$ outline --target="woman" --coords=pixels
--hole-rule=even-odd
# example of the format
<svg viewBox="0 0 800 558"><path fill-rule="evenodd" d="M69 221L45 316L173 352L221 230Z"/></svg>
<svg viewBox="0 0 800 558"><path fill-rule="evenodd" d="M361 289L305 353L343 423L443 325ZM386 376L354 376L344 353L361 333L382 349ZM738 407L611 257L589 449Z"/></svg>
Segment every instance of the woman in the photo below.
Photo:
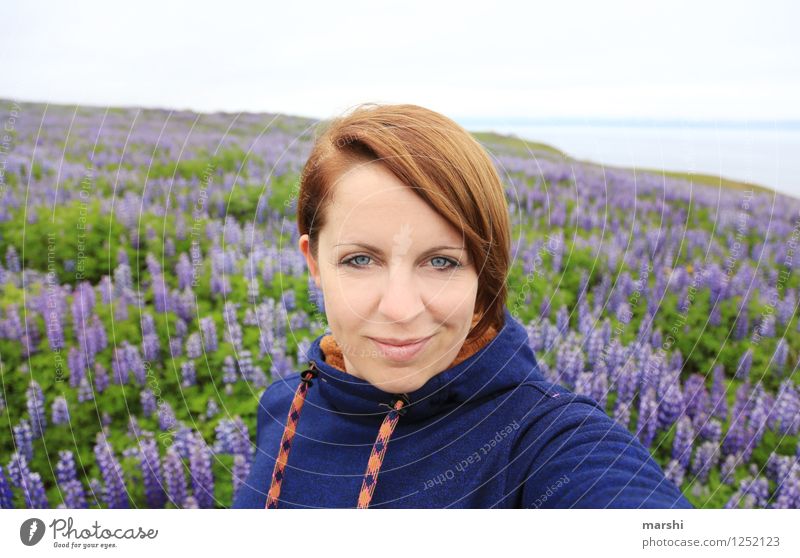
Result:
<svg viewBox="0 0 800 558"><path fill-rule="evenodd" d="M463 128L441 114L413 105L380 106L366 105L332 122L316 143L302 174L298 202L299 248L305 256L311 276L324 295L324 307L331 333L316 338L307 354L309 369L273 383L261 397L257 423L257 451L248 479L236 494L235 508L346 507L558 507L692 507L665 475L642 445L593 401L545 380L529 345L526 329L506 310L506 277L510 262L510 224L503 186L487 153Z"/></svg>

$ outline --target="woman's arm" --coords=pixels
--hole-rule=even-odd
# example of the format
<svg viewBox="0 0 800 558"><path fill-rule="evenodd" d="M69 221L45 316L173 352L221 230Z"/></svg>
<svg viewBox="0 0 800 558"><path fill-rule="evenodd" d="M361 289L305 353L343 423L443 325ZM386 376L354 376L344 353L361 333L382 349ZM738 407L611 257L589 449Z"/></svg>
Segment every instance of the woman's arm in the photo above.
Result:
<svg viewBox="0 0 800 558"><path fill-rule="evenodd" d="M664 474L647 449L628 431L610 417L591 400L583 396L565 395L566 404L551 405L519 435L512 453L512 462L509 469L507 492L513 493L521 489L521 507L563 508L693 508L680 491Z"/></svg>

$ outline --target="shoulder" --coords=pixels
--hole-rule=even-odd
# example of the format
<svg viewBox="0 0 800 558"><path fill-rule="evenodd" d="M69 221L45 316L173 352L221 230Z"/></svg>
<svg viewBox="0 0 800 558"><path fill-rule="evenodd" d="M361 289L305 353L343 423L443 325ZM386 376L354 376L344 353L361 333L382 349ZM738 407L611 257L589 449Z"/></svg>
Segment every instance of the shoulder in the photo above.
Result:
<svg viewBox="0 0 800 558"><path fill-rule="evenodd" d="M536 398L528 417L521 426L513 443L508 482L512 489L523 487L523 498L526 506L549 499L547 507L691 507L674 485L665 476L649 452L633 433L615 420L594 400L548 382L525 383L526 391ZM542 493L550 495L542 501Z"/></svg>

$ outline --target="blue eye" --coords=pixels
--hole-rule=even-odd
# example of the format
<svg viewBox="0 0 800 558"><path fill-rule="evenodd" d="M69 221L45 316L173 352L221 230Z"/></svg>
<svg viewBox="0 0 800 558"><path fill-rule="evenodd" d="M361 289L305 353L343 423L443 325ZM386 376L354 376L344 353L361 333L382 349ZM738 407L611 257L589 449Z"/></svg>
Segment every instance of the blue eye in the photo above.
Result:
<svg viewBox="0 0 800 558"><path fill-rule="evenodd" d="M362 269L366 267L367 263L360 263L362 264L355 263L358 258L365 258L370 261L371 257L363 254L359 254L350 257L342 261L340 265L343 265L357 269ZM450 258L439 256L435 256L429 261L440 260L450 265L440 266L434 266L434 269L441 271L462 267L459 262Z"/></svg>

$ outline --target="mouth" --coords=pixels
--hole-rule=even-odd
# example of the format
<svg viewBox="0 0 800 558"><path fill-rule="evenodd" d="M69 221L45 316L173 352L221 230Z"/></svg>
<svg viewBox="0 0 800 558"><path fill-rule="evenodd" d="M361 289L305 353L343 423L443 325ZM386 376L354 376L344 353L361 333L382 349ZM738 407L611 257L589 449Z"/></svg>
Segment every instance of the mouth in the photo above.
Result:
<svg viewBox="0 0 800 558"><path fill-rule="evenodd" d="M379 350L381 355L387 359L399 362L405 362L413 359L425 348L432 336L409 340L403 340L376 338L369 338L376 346Z"/></svg>

